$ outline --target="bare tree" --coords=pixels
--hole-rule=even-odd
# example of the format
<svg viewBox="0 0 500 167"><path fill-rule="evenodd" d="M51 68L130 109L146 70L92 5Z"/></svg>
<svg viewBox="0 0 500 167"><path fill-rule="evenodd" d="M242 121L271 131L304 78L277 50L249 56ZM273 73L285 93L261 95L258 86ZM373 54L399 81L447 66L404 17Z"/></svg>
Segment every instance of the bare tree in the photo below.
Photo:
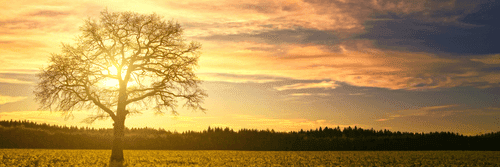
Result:
<svg viewBox="0 0 500 167"><path fill-rule="evenodd" d="M148 108L154 109L155 113L164 113L168 111L177 114L176 107L179 100L183 102L185 107L195 110L206 110L200 106L207 94L199 86L201 81L197 78L193 71L197 66L200 44L195 42L187 43L183 37L183 32L179 24L172 21L165 21L158 14L145 15L129 12L114 13L103 10L99 20L89 18L81 28L82 33L77 39L74 45L62 44L62 54L52 54L49 65L43 68L38 76L40 80L35 91L36 98L41 104L41 109L47 109L64 111L67 115L71 115L71 111L79 109L90 109L94 114L84 120L90 123L100 119L112 118L114 122L114 137L110 161L124 162L123 151L124 125L127 116L134 113L140 113L141 109Z"/></svg>

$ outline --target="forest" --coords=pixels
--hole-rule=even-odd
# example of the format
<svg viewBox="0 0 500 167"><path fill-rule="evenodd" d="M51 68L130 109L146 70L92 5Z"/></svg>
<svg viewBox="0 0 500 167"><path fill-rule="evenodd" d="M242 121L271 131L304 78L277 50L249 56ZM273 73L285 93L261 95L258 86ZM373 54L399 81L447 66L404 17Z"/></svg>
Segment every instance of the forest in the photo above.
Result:
<svg viewBox="0 0 500 167"><path fill-rule="evenodd" d="M473 136L467 136L451 132L415 133L385 130L362 129L355 126L343 128L337 127L320 127L314 130L283 132L276 132L272 130L241 129L237 131L229 128L210 127L200 132L192 131L180 132L173 132L162 129L144 128L125 128L125 149L140 150L238 150L273 151L323 151L346 150L496 150L500 150L500 132L489 133ZM72 127L52 125L24 120L2 120L0 124L0 148L23 148L58 149L111 149L113 137L113 129L99 129L84 127Z"/></svg>

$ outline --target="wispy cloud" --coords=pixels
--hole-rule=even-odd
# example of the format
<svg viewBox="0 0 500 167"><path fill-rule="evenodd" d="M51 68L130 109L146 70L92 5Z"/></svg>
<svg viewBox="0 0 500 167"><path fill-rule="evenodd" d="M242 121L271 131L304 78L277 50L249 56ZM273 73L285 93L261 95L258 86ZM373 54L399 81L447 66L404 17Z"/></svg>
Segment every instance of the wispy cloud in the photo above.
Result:
<svg viewBox="0 0 500 167"><path fill-rule="evenodd" d="M335 89L338 85L337 86L336 81L323 81L319 83L299 83L290 85L286 85L278 87L275 87L276 90L280 91L294 89L292 90L303 89L321 88L328 89Z"/></svg>
<svg viewBox="0 0 500 167"><path fill-rule="evenodd" d="M294 93L289 95L293 96L311 96L314 94L308 93Z"/></svg>
<svg viewBox="0 0 500 167"><path fill-rule="evenodd" d="M378 119L376 121L380 122L383 121L387 121L391 119Z"/></svg>
<svg viewBox="0 0 500 167"><path fill-rule="evenodd" d="M377 119L376 121L387 121L392 120L398 118L414 116L432 116L441 117L448 116L453 114L467 111L467 109L459 110L461 109L452 109L450 108L455 108L459 106L460 105L443 105L439 106L436 106L422 107L418 109L402 110L396 112L392 114L390 114L388 118Z"/></svg>
<svg viewBox="0 0 500 167"><path fill-rule="evenodd" d="M474 61L479 62L486 64L500 64L500 54L495 54L493 55L489 55L483 56L479 58L473 58L470 60Z"/></svg>
<svg viewBox="0 0 500 167"><path fill-rule="evenodd" d="M264 83L280 81L284 78L272 77L273 76L260 75L239 75L235 74L219 73L202 73L198 74L198 76L201 80L206 81L220 81L224 82L241 83Z"/></svg>
<svg viewBox="0 0 500 167"><path fill-rule="evenodd" d="M4 96L0 95L0 105L19 101L26 99L28 97L20 97Z"/></svg>
<svg viewBox="0 0 500 167"><path fill-rule="evenodd" d="M298 96L296 97L305 96L330 96L330 94L326 93L293 93L289 95L292 96Z"/></svg>
<svg viewBox="0 0 500 167"><path fill-rule="evenodd" d="M24 81L16 79L6 78L0 78L0 83L4 83L15 84L35 84L32 82L28 81Z"/></svg>
<svg viewBox="0 0 500 167"><path fill-rule="evenodd" d="M374 48L373 44L366 41L352 41L352 43L339 44L340 50L330 50L324 46L312 45L281 45L273 51L252 50L242 46L234 45L226 47L224 52L207 53L207 59L220 61L209 61L201 60L200 65L204 67L202 71L221 73L245 73L255 75L268 75L299 80L328 80L347 83L354 86L365 87L375 87L392 89L422 90L466 86L481 87L490 86L495 87L500 85L500 72L491 68L499 68L493 64L473 63L469 59L464 59L440 57L435 54L420 52L415 53L403 51L398 51Z"/></svg>
<svg viewBox="0 0 500 167"><path fill-rule="evenodd" d="M16 70L14 71L10 71L10 73L1 73L0 71L0 83L17 84L32 84L36 83L37 80L32 70Z"/></svg>

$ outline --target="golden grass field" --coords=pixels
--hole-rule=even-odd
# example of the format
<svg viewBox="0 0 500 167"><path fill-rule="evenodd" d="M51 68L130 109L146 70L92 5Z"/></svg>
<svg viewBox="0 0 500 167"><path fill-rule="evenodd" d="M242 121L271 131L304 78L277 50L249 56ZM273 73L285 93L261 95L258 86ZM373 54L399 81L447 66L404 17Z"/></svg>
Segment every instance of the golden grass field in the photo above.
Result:
<svg viewBox="0 0 500 167"><path fill-rule="evenodd" d="M500 166L500 152L490 151L181 151L159 150L125 150L125 165L130 166ZM42 149L0 149L0 166L107 166L111 151L109 150L64 150Z"/></svg>

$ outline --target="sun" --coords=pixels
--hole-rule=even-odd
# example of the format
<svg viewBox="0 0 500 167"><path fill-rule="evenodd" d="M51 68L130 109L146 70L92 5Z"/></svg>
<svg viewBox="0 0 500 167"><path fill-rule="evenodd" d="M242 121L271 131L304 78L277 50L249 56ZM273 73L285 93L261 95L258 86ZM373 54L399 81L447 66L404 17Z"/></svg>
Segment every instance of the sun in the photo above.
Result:
<svg viewBox="0 0 500 167"><path fill-rule="evenodd" d="M109 78L109 77L104 79L99 82L99 85L106 88L119 88L119 80L115 78ZM124 76L124 72L121 73L121 75L118 75L118 71L116 67L112 66L111 66L101 72L105 75L108 75L121 77L123 80ZM136 81L134 80L130 80L127 84L127 88L133 87L137 85ZM122 69L125 70L126 70L126 68Z"/></svg>
<svg viewBox="0 0 500 167"><path fill-rule="evenodd" d="M113 88L117 88L119 87L119 83L118 79L112 78L107 78L103 80L102 80L100 84L104 87ZM105 71L104 69L103 74L108 75L110 75L117 76L118 72L117 68L113 66L110 66L112 67L108 67Z"/></svg>

